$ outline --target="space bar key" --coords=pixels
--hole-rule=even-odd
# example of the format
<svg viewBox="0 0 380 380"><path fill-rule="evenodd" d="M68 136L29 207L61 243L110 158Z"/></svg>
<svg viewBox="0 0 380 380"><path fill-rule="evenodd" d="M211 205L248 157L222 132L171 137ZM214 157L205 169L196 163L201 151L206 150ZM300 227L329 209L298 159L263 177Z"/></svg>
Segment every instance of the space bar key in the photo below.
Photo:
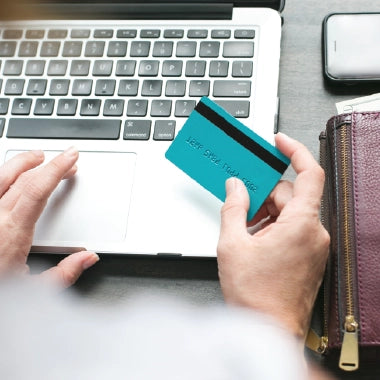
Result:
<svg viewBox="0 0 380 380"><path fill-rule="evenodd" d="M77 119L62 119L24 118L10 118L7 134L7 138L23 138L62 139L99 139L114 140L119 138L121 125L121 120Z"/></svg>

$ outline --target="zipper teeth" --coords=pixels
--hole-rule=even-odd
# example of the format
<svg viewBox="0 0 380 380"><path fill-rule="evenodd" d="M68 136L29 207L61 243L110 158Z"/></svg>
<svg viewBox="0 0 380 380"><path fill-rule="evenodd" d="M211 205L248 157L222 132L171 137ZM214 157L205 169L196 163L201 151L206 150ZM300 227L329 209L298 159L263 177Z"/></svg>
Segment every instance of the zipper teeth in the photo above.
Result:
<svg viewBox="0 0 380 380"><path fill-rule="evenodd" d="M328 310L328 291L326 281L324 281L323 286L323 334L322 341L323 338L328 339L328 318L327 314ZM321 222L324 227L327 228L326 217L326 209L325 204L326 188L327 184L325 184L323 195L321 199ZM320 148L320 163L325 171L326 169L326 149L322 150ZM326 139L326 135L324 138ZM326 175L327 178L327 172Z"/></svg>
<svg viewBox="0 0 380 380"><path fill-rule="evenodd" d="M343 212L344 248L345 274L346 296L346 314L354 316L353 295L353 284L352 265L351 254L350 231L350 211L348 205L349 186L348 181L347 175L344 173L348 173L348 154L346 144L347 132L347 128L341 128L342 164L342 176L343 208Z"/></svg>

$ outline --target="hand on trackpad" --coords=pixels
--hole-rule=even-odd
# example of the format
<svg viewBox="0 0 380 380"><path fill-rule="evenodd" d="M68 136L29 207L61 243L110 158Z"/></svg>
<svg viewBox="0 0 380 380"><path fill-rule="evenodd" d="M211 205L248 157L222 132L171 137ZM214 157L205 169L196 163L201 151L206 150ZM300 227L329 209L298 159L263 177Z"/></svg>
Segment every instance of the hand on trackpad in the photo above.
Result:
<svg viewBox="0 0 380 380"><path fill-rule="evenodd" d="M78 171L74 177L68 180L63 180L59 186L53 193L45 210L38 221L33 244L39 246L63 247L68 246L80 246L92 249L98 245L104 246L105 243L118 243L124 241L126 235L127 223L136 159L136 154L119 152L80 152L78 163ZM59 153L55 151L45 151L46 162Z"/></svg>

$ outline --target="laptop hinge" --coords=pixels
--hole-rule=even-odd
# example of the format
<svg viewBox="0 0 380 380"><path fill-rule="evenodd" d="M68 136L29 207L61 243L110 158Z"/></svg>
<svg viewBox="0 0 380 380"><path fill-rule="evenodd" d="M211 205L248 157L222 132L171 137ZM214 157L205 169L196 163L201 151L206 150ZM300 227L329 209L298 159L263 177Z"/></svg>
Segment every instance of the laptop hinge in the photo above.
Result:
<svg viewBox="0 0 380 380"><path fill-rule="evenodd" d="M125 19L152 19L231 19L232 15L233 3L209 3L202 1L198 3L155 3L143 2L137 3L114 3L110 2L98 3L94 3L90 5L82 2L74 3L58 3L50 2L35 4L33 1L26 6L24 5L17 14L18 18L29 19L86 19L90 20L99 19L112 19L116 20Z"/></svg>

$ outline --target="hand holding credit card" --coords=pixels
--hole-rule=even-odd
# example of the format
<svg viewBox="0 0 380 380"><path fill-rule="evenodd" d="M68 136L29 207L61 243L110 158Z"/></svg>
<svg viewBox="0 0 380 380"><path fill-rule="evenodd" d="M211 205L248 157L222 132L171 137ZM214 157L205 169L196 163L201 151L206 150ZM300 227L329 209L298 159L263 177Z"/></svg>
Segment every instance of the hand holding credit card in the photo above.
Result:
<svg viewBox="0 0 380 380"><path fill-rule="evenodd" d="M275 147L240 122L215 103L204 96L199 102L167 151L165 157L222 201L226 200L225 181L230 177L234 176L243 181L249 193L250 205L247 217L249 221L256 213L290 164L290 160Z"/></svg>

